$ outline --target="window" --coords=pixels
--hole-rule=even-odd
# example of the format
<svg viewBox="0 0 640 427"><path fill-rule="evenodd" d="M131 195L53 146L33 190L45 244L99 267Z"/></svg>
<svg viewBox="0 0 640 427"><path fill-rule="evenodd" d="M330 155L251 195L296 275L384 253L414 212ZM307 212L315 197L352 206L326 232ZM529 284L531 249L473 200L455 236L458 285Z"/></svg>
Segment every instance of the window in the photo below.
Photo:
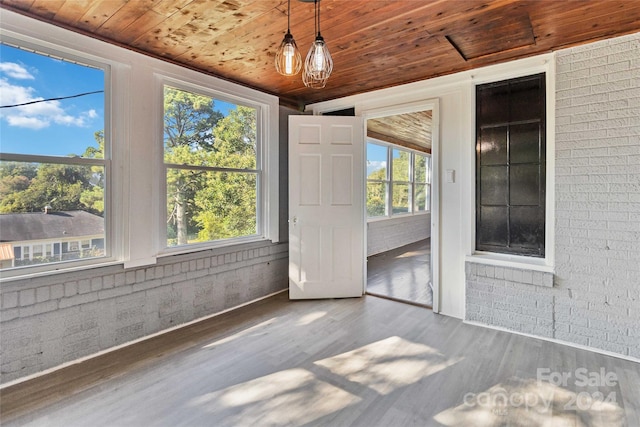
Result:
<svg viewBox="0 0 640 427"><path fill-rule="evenodd" d="M184 88L164 85L164 160L166 183L166 199L167 213L166 246L171 247L260 235L259 191L261 178L260 144L258 140L259 108L235 104Z"/></svg>
<svg viewBox="0 0 640 427"><path fill-rule="evenodd" d="M546 155L545 132L546 103L545 97L545 74L476 86L476 250L539 257L545 257L545 159Z"/></svg>
<svg viewBox="0 0 640 427"><path fill-rule="evenodd" d="M430 156L401 148L368 142L367 147L367 213L369 218L384 217L413 213L425 212L429 210L430 196Z"/></svg>
<svg viewBox="0 0 640 427"><path fill-rule="evenodd" d="M2 264L6 270L37 265L39 270L49 270L48 264L64 261L79 262L81 254L77 253L65 258L55 256L53 244L63 239L76 239L93 238L103 241L102 249L88 254L84 258L105 258L108 254L104 242L106 238L105 196L108 184L109 160L108 140L105 136L106 86L108 67L56 52L44 53L0 43L0 136L0 240L11 244L13 251L12 263Z"/></svg>

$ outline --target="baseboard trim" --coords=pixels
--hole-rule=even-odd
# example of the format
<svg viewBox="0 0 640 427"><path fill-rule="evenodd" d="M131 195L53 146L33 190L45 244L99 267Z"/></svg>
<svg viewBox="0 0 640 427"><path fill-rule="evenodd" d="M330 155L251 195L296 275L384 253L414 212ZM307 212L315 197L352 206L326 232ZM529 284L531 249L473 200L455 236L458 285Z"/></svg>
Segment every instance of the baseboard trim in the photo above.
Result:
<svg viewBox="0 0 640 427"><path fill-rule="evenodd" d="M640 363L640 359L625 355L579 344L552 338L544 337L517 331L501 327L468 320L463 320L463 323L475 326L501 331L550 342L575 348L605 355L637 363Z"/></svg>
<svg viewBox="0 0 640 427"><path fill-rule="evenodd" d="M67 362L39 372L22 377L0 385L0 391L21 383L41 377L62 369L85 362L86 361L103 355L153 338L169 332L173 331L222 315L226 313L269 298L284 292L288 292L288 287L278 291L224 310L177 325L170 328L164 329L128 342L102 350L72 361Z"/></svg>

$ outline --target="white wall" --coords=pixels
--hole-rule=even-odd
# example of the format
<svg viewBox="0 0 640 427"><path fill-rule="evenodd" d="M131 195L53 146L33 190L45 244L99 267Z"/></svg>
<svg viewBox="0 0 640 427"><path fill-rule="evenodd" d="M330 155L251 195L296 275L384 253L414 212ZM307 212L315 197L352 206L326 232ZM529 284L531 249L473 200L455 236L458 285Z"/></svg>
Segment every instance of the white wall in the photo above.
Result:
<svg viewBox="0 0 640 427"><path fill-rule="evenodd" d="M430 226L431 216L429 212L424 214L410 215L403 215L386 219L369 221L367 224L367 256L374 255L404 246L430 237Z"/></svg>

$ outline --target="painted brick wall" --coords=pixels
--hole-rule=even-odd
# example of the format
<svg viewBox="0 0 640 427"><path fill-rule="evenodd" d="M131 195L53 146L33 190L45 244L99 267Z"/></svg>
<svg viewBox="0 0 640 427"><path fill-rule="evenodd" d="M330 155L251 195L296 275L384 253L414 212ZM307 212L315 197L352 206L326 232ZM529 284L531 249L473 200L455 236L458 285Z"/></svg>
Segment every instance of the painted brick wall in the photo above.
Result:
<svg viewBox="0 0 640 427"><path fill-rule="evenodd" d="M7 382L201 317L221 311L287 288L288 260L288 245L261 242L161 258L157 265L127 270L120 265L3 283L1 288L0 336L1 382Z"/></svg>
<svg viewBox="0 0 640 427"><path fill-rule="evenodd" d="M467 263L467 319L579 344L640 359L640 33L569 49L558 52L556 67L556 174L555 275L553 287L508 281L478 273L479 266Z"/></svg>
<svg viewBox="0 0 640 427"><path fill-rule="evenodd" d="M369 222L367 226L367 256L373 255L404 246L430 237L430 226L431 214L410 215L384 220Z"/></svg>

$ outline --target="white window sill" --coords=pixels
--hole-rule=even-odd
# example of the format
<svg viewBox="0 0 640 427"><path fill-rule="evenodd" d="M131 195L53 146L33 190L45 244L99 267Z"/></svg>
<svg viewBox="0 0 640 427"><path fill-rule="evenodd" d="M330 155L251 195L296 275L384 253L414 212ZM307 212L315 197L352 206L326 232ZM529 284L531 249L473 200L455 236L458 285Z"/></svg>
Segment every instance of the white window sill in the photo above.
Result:
<svg viewBox="0 0 640 427"><path fill-rule="evenodd" d="M373 217L367 218L367 223L385 221L404 218L412 216L417 216L426 215L432 213L429 211L419 211L421 212L408 213L396 214L392 216L387 216Z"/></svg>
<svg viewBox="0 0 640 427"><path fill-rule="evenodd" d="M471 255L467 255L464 261L475 263L504 267L516 268L550 273L554 273L554 266L545 259L541 258L536 258L514 255L490 253L486 252L475 252Z"/></svg>

